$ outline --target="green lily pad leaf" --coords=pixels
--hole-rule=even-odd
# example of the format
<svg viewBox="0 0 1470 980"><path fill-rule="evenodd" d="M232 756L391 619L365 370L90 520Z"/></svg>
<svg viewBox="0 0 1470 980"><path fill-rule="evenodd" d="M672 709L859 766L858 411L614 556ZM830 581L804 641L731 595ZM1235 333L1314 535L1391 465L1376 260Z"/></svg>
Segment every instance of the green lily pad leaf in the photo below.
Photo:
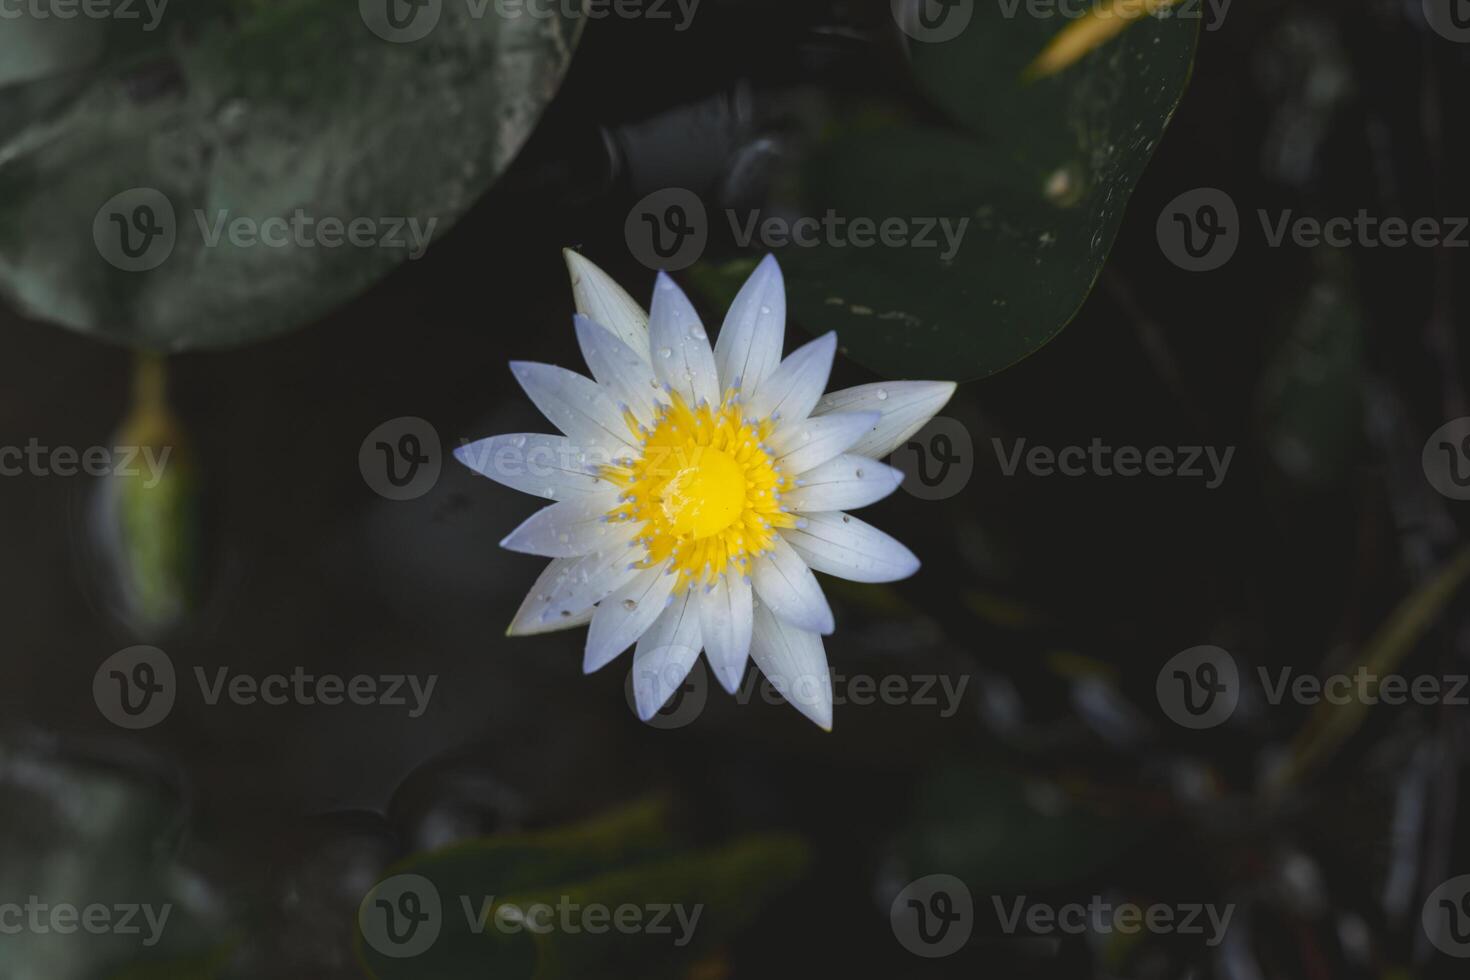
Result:
<svg viewBox="0 0 1470 980"><path fill-rule="evenodd" d="M578 826L479 840L416 856L394 867L366 898L359 918L358 949L363 966L378 980L479 978L674 977L678 966L721 945L750 924L769 901L790 886L804 870L808 859L805 845L795 838L774 835L740 839L711 849L689 850L678 841L662 803L643 803ZM412 915L420 916L420 932L409 930Z"/></svg>
<svg viewBox="0 0 1470 980"><path fill-rule="evenodd" d="M1087 878L1148 837L1150 828L1102 814L1068 798L1054 785L1028 781L999 769L956 766L935 773L920 787L908 827L897 842L897 854L910 877L942 872L957 875L972 888L1001 894L1060 886Z"/></svg>
<svg viewBox="0 0 1470 980"><path fill-rule="evenodd" d="M582 26L578 15L502 17L470 4L337 3L324 0L203 0L166 6L150 30L145 21L97 20L7 24L0 90L0 276L0 291L27 314L116 342L168 350L241 344L300 326L343 303L402 262L414 259L485 191L518 151L561 81ZM39 40L27 58L7 58L19 34ZM383 11L412 15L404 28Z"/></svg>
<svg viewBox="0 0 1470 980"><path fill-rule="evenodd" d="M18 19L6 18L6 31L0 33L0 87L59 74L84 67L101 53L105 37L105 26L101 20L81 18L69 21L55 18L37 19Z"/></svg>
<svg viewBox="0 0 1470 980"><path fill-rule="evenodd" d="M235 947L232 943L224 943L212 949L196 954L170 959L140 961L122 968L111 975L108 980L218 980L226 975L227 968Z"/></svg>
<svg viewBox="0 0 1470 980"><path fill-rule="evenodd" d="M807 864L804 844L786 835L742 838L722 847L680 854L668 860L605 873L583 881L508 897L489 908L485 936L496 946L496 959L531 965L526 977L549 978L647 977L666 968L677 977L676 964L712 951L752 924L766 905L792 885ZM585 909L608 909L606 933L573 932L564 927L569 921L576 927ZM502 931L520 919L541 923L543 931Z"/></svg>
<svg viewBox="0 0 1470 980"><path fill-rule="evenodd" d="M1000 371L1050 341L1080 309L1108 255L1130 195L1182 94L1191 70L1198 25L1196 20L1145 18L1055 77L1023 82L1024 69L1067 19L1003 16L1001 6L975 5L975 20L954 40L913 47L914 68L922 89L951 117L952 129L925 127L900 122L841 130L810 158L803 175L802 211L811 216L833 215L847 222L843 234L821 236L821 245L786 250L793 317L815 332L836 328L849 355L886 376L977 377Z"/></svg>
<svg viewBox="0 0 1470 980"><path fill-rule="evenodd" d="M111 759L74 750L52 739L0 739L0 812L6 813L6 833L0 836L0 893L32 909L25 914L51 918L65 907L77 928L23 929L3 937L0 973L7 977L110 977L125 964L163 960L186 962L219 945L211 904L216 900L208 883L177 863L174 856L186 820L180 797L146 758L123 752ZM118 928L84 928L82 924L100 917ZM127 914L126 930L118 916Z"/></svg>
<svg viewBox="0 0 1470 980"><path fill-rule="evenodd" d="M601 869L642 861L664 859L673 853L668 806L664 800L645 800L573 827L479 839L413 856L391 868L390 873L366 898L358 922L357 951L370 974L384 980L397 977L455 977L462 966L485 956L483 929L477 933L461 904L467 899L475 915L485 900L535 888L549 881L575 880L596 874ZM428 947L407 957L393 944L396 937L407 935L407 921L397 936L375 932L369 940L362 928L388 924L369 917L379 914L376 902L386 900L392 910L402 894L386 894L393 881L408 882L420 907L431 893L438 899L437 935Z"/></svg>

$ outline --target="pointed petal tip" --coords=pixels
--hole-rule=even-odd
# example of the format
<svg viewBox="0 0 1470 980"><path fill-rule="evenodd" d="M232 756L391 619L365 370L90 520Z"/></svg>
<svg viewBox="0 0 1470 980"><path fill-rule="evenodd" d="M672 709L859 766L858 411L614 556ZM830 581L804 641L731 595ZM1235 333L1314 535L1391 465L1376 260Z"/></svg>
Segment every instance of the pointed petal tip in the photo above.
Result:
<svg viewBox="0 0 1470 980"><path fill-rule="evenodd" d="M788 703L793 707L804 717L826 733L831 733L834 719L831 704L804 704L788 699Z"/></svg>
<svg viewBox="0 0 1470 980"><path fill-rule="evenodd" d="M808 343L808 347L814 352L830 363L834 359L839 342L837 330L829 330Z"/></svg>
<svg viewBox="0 0 1470 980"><path fill-rule="evenodd" d="M900 581L914 576L921 569L921 560L909 549L908 554L909 560L904 564L907 570L902 572L894 581Z"/></svg>

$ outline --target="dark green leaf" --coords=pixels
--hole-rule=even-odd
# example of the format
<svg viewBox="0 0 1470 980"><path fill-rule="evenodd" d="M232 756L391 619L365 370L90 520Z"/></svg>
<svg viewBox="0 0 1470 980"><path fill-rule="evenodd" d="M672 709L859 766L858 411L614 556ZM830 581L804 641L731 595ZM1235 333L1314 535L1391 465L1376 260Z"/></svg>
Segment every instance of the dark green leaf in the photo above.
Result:
<svg viewBox="0 0 1470 980"><path fill-rule="evenodd" d="M654 977L667 975L673 965L713 948L747 926L771 898L790 885L806 865L806 850L799 841L784 837L755 837L707 850L686 850L675 837L663 805L648 802L580 826L480 840L412 858L391 869L393 875L414 874L430 880L442 904L441 930L429 949L410 957L389 958L359 935L358 948L364 964L378 980L452 980L490 976L512 980L539 977ZM701 907L693 929L681 930L672 916L666 920L671 932L629 931L608 927L602 933L561 927L562 908L677 905ZM557 910L554 929L540 934L496 924L499 916L540 903Z"/></svg>
<svg viewBox="0 0 1470 980"><path fill-rule="evenodd" d="M949 873L958 876L972 888L1000 894L1052 887L1086 878L1146 836L1149 829L1101 814L1079 801L1069 800L1055 785L1027 781L1003 770L953 767L934 774L920 790L909 827L898 848L909 874Z"/></svg>
<svg viewBox="0 0 1470 980"><path fill-rule="evenodd" d="M954 119L955 130L897 124L849 129L835 137L810 161L804 177L804 210L808 215L904 219L912 236L930 222L929 245L879 243L861 248L825 237L822 246L786 250L794 317L815 332L836 328L849 355L887 376L976 377L997 372L1046 344L1075 315L1097 278L1121 221L1125 205L1174 109L1190 74L1197 33L1195 20L1145 18L1058 76L1025 83L1021 73L1065 19L1002 15L1001 6L977 4L974 22L954 41L914 46L914 66L922 88Z"/></svg>
<svg viewBox="0 0 1470 980"><path fill-rule="evenodd" d="M120 342L165 349L235 345L300 326L338 306L447 230L510 162L558 86L580 30L579 17L505 17L471 4L444 3L434 30L412 43L391 43L369 29L356 3L212 1L169 7L151 32L130 21L75 20L5 27L44 39L0 76L0 290L31 315ZM293 229L270 245L211 235L221 219L293 219L298 211L311 222L368 220L357 245ZM133 244L161 263L145 271L126 271L106 259L94 238L94 223L106 242L132 224ZM175 237L141 235L141 228L167 228L171 210ZM138 187L157 192L148 202L124 194ZM10 54L15 41L0 37L0 54ZM400 224L418 221L418 241Z"/></svg>

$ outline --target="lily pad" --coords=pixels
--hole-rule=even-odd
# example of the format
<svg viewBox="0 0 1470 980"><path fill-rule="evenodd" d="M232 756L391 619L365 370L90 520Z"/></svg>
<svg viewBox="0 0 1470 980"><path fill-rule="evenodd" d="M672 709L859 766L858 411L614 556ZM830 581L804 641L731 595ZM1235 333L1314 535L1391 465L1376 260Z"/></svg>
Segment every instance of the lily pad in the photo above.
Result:
<svg viewBox="0 0 1470 980"><path fill-rule="evenodd" d="M1054 34L1069 22L1064 17L1004 16L1005 4L975 4L973 21L953 40L913 44L913 65L921 90L950 118L948 127L896 121L842 128L814 154L804 169L802 210L809 215L870 219L880 234L824 236L818 246L786 250L793 317L816 332L836 328L849 355L886 376L978 377L1000 371L1047 343L1072 319L1089 293L1111 248L1128 200L1188 83L1198 31L1196 19L1146 17L1054 77L1026 80L1026 68ZM901 220L885 242L881 224Z"/></svg>
<svg viewBox="0 0 1470 980"><path fill-rule="evenodd" d="M359 921L358 952L370 975L381 980L479 978L674 977L694 958L710 952L750 925L767 904L793 884L807 866L807 849L799 839L780 835L749 836L711 848L691 848L672 830L666 806L648 801L572 827L480 839L414 856L395 866L365 899ZM413 915L421 924L410 930Z"/></svg>
<svg viewBox="0 0 1470 980"><path fill-rule="evenodd" d="M983 766L957 766L933 772L917 791L909 825L896 843L896 853L906 874L952 873L976 889L998 894L1060 887L1086 879L1148 837L1153 829L1094 811L1072 800L1051 784L1029 783L1011 773Z"/></svg>
<svg viewBox="0 0 1470 980"><path fill-rule="evenodd" d="M117 342L162 349L217 347L252 341L306 324L360 292L395 266L416 257L484 192L517 153L562 80L583 21L564 4L555 16L501 16L493 5L373 0L345 4L316 0L203 0L164 7L151 29L144 20L8 22L0 47L8 68L0 83L0 289L27 314ZM408 28L394 26L384 11L412 14ZM29 44L27 58L9 59L12 47Z"/></svg>

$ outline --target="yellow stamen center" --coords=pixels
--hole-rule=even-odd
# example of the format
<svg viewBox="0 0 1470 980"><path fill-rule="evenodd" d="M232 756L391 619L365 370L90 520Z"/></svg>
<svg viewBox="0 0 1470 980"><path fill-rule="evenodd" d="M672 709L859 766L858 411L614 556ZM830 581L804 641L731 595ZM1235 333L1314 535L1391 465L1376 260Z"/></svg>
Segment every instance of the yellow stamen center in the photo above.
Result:
<svg viewBox="0 0 1470 980"><path fill-rule="evenodd" d="M723 531L739 517L745 508L746 483L744 470L725 451L707 446L695 445L689 466L678 470L658 492L666 522L674 534L701 539Z"/></svg>
<svg viewBox="0 0 1470 980"><path fill-rule="evenodd" d="M609 514L609 520L642 522L640 539L645 549L643 568L667 564L679 575L676 591L697 583L713 584L722 573L748 574L749 557L771 548L778 528L794 526L794 518L780 506L780 493L787 483L764 445L773 428L771 420L746 419L741 417L738 393L732 390L718 408L702 405L692 409L678 393L670 393L671 404L660 406L652 428L644 430L630 413L625 416L630 429L641 437L641 453L632 461L602 468L602 476L623 488L622 503Z"/></svg>

